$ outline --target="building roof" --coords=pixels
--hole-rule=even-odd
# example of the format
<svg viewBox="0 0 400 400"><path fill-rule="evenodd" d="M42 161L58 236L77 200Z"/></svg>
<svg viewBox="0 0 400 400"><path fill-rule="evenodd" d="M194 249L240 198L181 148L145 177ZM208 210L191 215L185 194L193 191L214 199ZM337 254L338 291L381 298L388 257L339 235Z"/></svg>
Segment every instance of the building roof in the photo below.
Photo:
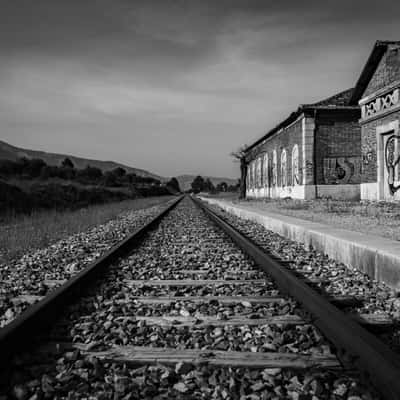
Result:
<svg viewBox="0 0 400 400"><path fill-rule="evenodd" d="M381 60L384 54L386 53L388 46L393 45L400 45L400 41L387 41L377 40L375 44L365 65L357 82L350 100L349 105L357 105L362 95L367 87Z"/></svg>
<svg viewBox="0 0 400 400"><path fill-rule="evenodd" d="M255 147L267 138L271 136L275 133L289 125L295 121L303 112L307 110L309 111L321 109L329 110L338 109L359 109L358 105L355 107L349 105L349 101L353 93L354 88L350 88L327 98L322 100L315 103L307 104L303 104L299 106L297 110L293 112L284 120L252 144L247 147L244 151L245 153Z"/></svg>
<svg viewBox="0 0 400 400"><path fill-rule="evenodd" d="M355 88L350 88L327 98L318 102L310 104L303 105L303 106L312 107L344 107L349 105L350 97L351 99L354 89Z"/></svg>

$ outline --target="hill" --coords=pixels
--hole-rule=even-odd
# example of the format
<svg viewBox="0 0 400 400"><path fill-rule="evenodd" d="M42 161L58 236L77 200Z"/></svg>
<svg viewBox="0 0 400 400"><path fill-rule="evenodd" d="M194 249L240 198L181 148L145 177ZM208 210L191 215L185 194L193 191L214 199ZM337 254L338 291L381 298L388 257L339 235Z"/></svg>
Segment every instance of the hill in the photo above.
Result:
<svg viewBox="0 0 400 400"><path fill-rule="evenodd" d="M163 177L142 169L132 167L112 161L105 161L90 159L63 154L46 152L42 151L26 149L17 147L0 140L0 159L17 160L18 158L25 157L29 159L35 158L39 158L46 162L49 165L60 165L63 160L67 157L73 162L74 166L78 169L84 168L88 165L99 168L103 171L111 170L120 167L124 168L128 173L132 172L139 176L146 177L151 177L164 182L170 179L167 177ZM182 190L186 190L190 188L190 184L197 175L181 175L176 177ZM203 178L209 178L215 186L219 183L225 182L229 185L235 185L238 181L230 178L218 177L213 177L207 176Z"/></svg>
<svg viewBox="0 0 400 400"><path fill-rule="evenodd" d="M191 184L195 178L197 176L195 175L181 175L176 177L179 183L181 190L187 190L191 188ZM236 185L238 181L237 179L227 178L221 177L203 176L204 180L205 179L209 178L214 185L215 186L221 182L225 182L229 185Z"/></svg>
<svg viewBox="0 0 400 400"><path fill-rule="evenodd" d="M111 170L120 167L124 168L128 173L134 173L139 176L150 177L164 181L168 178L161 177L148 171L142 169L130 167L116 162L96 160L73 156L64 154L52 153L41 151L19 148L0 140L0 159L16 160L23 157L30 159L35 158L39 158L46 162L49 165L60 165L63 160L67 157L73 162L74 166L78 169L84 168L88 165L99 168L103 171Z"/></svg>

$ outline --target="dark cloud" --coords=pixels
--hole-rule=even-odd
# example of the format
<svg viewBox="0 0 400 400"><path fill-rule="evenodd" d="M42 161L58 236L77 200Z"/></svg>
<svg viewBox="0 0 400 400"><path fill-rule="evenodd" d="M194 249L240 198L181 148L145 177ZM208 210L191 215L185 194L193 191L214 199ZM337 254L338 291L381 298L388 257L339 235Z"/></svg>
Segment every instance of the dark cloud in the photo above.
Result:
<svg viewBox="0 0 400 400"><path fill-rule="evenodd" d="M17 144L102 158L112 158L166 174L201 171L205 174L233 175L238 173L228 156L229 152L245 142L249 142L274 125L300 103L312 102L353 85L376 39L398 39L397 17L400 10L398 1L356 1L183 0L0 0L0 114L2 138Z"/></svg>

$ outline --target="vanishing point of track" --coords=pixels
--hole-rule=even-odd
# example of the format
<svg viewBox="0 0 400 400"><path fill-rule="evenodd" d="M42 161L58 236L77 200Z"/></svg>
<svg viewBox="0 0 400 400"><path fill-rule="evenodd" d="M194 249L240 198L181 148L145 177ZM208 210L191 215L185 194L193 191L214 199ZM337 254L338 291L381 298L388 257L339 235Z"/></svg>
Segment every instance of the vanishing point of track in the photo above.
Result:
<svg viewBox="0 0 400 400"><path fill-rule="evenodd" d="M225 328L234 336L229 327L254 327L262 325L295 326L313 323L335 348L335 356L316 354L311 356L254 349L240 351L206 350L196 347L175 350L153 345L139 346L117 345L110 349L94 350L94 346L86 346L82 343L68 343L71 347L111 362L121 362L134 365L141 364L161 363L172 365L179 363L222 367L275 368L292 368L296 369L315 367L351 370L357 368L367 380L371 382L385 399L398 399L400 395L400 362L398 356L366 329L339 309L343 299L328 299L315 292L310 285L297 277L287 269L282 261L262 250L194 197L193 202L246 254L252 259L261 271L257 272L237 266L231 267L228 254L225 269L214 271L209 267L184 268L178 264L173 275L165 278L160 267L154 266L154 273L147 271L137 279L134 272L126 281L126 285L135 292L135 301L142 305L151 305L156 315L131 315L132 321L142 324L184 328L200 331L211 326L215 335L224 335ZM6 327L0 330L1 367L5 370L12 364L15 357L42 344L50 336L47 332L57 325L57 320L92 287L108 273L108 268L130 254L141 245L147 234L152 230L182 201L182 196L148 224L114 247L105 255L27 310ZM169 317L159 313L169 310L168 306L178 303L207 303L229 305L239 304L239 309L251 309L252 305L281 304L289 308L289 312L270 315L261 312L250 317L248 312L240 313L233 312L227 315L193 315L182 307L180 314ZM285 293L300 304L304 312L304 317L292 312L297 308L287 305L281 293ZM231 294L229 289L215 290L216 288L243 287L243 291L235 291ZM276 285L280 292L275 291L271 285ZM161 287L159 291L145 289Z"/></svg>

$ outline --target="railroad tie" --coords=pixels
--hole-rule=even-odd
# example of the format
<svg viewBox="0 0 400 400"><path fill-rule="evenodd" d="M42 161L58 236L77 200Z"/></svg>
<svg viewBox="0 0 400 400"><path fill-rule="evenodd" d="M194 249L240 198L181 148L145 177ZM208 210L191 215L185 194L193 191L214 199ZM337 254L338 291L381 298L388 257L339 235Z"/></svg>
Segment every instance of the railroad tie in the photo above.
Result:
<svg viewBox="0 0 400 400"><path fill-rule="evenodd" d="M343 367L334 354L305 354L285 352L257 352L183 349L161 348L146 346L133 346L129 345L121 346L117 345L101 351L94 351L93 344L69 343L48 343L40 348L41 354L51 354L67 350L72 350L76 349L86 355L95 357L105 362L109 362L130 365L145 365L154 364L175 365L179 363L190 364L195 366L200 365L206 365L218 367L235 368L241 367L259 369L273 368L286 369L326 369L339 370Z"/></svg>

